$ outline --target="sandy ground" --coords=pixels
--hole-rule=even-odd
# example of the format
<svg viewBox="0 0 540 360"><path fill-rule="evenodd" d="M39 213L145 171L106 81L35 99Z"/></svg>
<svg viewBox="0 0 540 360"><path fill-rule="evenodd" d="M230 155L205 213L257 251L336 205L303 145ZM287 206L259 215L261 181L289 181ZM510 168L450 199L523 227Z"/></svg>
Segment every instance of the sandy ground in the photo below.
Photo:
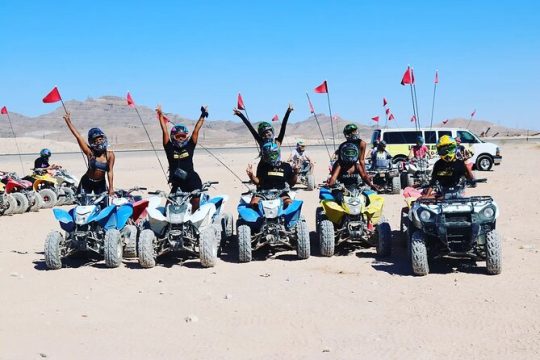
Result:
<svg viewBox="0 0 540 360"><path fill-rule="evenodd" d="M504 235L503 273L498 276L485 276L484 262L475 267L446 262L432 269L434 273L422 278L412 276L404 249L396 245L390 258L377 259L373 250L362 250L330 258L314 256L305 261L296 260L293 252L279 254L269 259L238 265L232 256L226 256L212 269L201 269L196 261L167 257L154 269L141 269L136 261L126 261L119 269L106 269L102 263L70 262L71 267L55 271L45 271L43 244L48 231L59 228L50 210L0 218L0 359L90 359L102 357L118 359L311 359L408 358L421 359L444 358L511 358L540 359L540 324L537 310L540 305L540 235L535 227L539 219L540 185L540 147L536 145L509 145L503 148L503 164L491 172L476 175L490 180L470 193L493 195L502 210L497 229ZM118 186L145 185L152 189L166 186L153 153L122 153L117 155L116 182ZM224 168L202 152L197 152L195 165L204 180L221 180L214 193L227 193L232 197L227 209L233 213L242 187ZM218 155L243 177L246 164L256 158L252 151L229 150ZM394 231L399 229L399 212L403 202L401 195L385 195L385 212ZM305 201L304 211L312 232L318 193L299 191L299 197ZM84 169L79 155L63 155L52 158L80 176ZM326 169L325 152L318 150L313 155L318 163L316 170L318 181L323 179ZM1 157L0 169L20 168L18 157ZM30 167L31 157L24 157L25 167Z"/></svg>

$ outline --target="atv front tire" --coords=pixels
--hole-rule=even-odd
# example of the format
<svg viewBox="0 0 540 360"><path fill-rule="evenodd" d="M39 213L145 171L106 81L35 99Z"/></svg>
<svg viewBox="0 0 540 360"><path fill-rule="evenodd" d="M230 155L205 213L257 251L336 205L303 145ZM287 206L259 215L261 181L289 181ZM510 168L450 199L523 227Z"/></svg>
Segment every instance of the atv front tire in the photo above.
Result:
<svg viewBox="0 0 540 360"><path fill-rule="evenodd" d="M10 194L5 194L4 197L4 203L5 209L3 213L3 215L10 215L14 213L17 208L17 202L15 198Z"/></svg>
<svg viewBox="0 0 540 360"><path fill-rule="evenodd" d="M386 218L382 217L377 225L377 236L378 240L377 242L376 249L377 255L385 257L390 256L391 252L391 229L389 224Z"/></svg>
<svg viewBox="0 0 540 360"><path fill-rule="evenodd" d="M24 194L20 193L12 193L12 195L15 200L17 204L15 210L12 214L23 214L28 209L29 203L28 199Z"/></svg>
<svg viewBox="0 0 540 360"><path fill-rule="evenodd" d="M121 230L122 243L124 244L123 251L123 258L137 258L137 247L138 243L137 238L137 227L134 225L127 225Z"/></svg>
<svg viewBox="0 0 540 360"><path fill-rule="evenodd" d="M310 242L309 231L305 220L301 219L296 225L297 237L297 255L299 259L305 259L309 258L310 254Z"/></svg>
<svg viewBox="0 0 540 360"><path fill-rule="evenodd" d="M34 196L34 203L30 206L29 211L32 212L36 212L40 210L43 206L44 204L43 199L40 194L36 192Z"/></svg>
<svg viewBox="0 0 540 360"><path fill-rule="evenodd" d="M486 235L486 267L488 275L497 275L501 273L502 267L502 244L500 234L495 230L490 230Z"/></svg>
<svg viewBox="0 0 540 360"><path fill-rule="evenodd" d="M242 224L237 227L238 247L238 261L242 263L246 262L250 262L252 259L251 235L251 230L248 225Z"/></svg>
<svg viewBox="0 0 540 360"><path fill-rule="evenodd" d="M325 218L327 217L322 217L318 228L319 244L319 248L321 256L330 257L334 255L335 251L335 243L334 224L329 220Z"/></svg>
<svg viewBox="0 0 540 360"><path fill-rule="evenodd" d="M201 264L204 268L214 267L217 261L217 254L218 250L215 227L211 226L201 232L199 240L199 253Z"/></svg>
<svg viewBox="0 0 540 360"><path fill-rule="evenodd" d="M154 248L154 244L155 236L152 230L146 229L140 233L138 247L138 254L139 264L144 268L153 268L156 264L156 257Z"/></svg>
<svg viewBox="0 0 540 360"><path fill-rule="evenodd" d="M426 276L429 272L429 268L427 251L424 232L417 230L412 235L410 248L411 252L411 259L412 269L414 274L420 276Z"/></svg>
<svg viewBox="0 0 540 360"><path fill-rule="evenodd" d="M62 235L58 231L54 231L49 233L45 241L44 251L45 257L45 262L48 269L54 270L62 268L61 251L61 245L63 241Z"/></svg>
<svg viewBox="0 0 540 360"><path fill-rule="evenodd" d="M122 244L120 231L116 229L110 229L106 231L104 241L104 258L106 266L110 268L114 268L119 267L122 262L123 245Z"/></svg>

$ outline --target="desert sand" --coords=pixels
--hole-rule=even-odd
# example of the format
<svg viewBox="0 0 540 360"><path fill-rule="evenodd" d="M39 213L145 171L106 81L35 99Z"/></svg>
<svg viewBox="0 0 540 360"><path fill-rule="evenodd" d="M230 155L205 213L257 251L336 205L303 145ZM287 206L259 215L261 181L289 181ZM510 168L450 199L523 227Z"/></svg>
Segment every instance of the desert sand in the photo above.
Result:
<svg viewBox="0 0 540 360"><path fill-rule="evenodd" d="M477 177L488 177L488 182L470 190L470 194L490 194L501 208L497 227L503 236L503 272L497 276L485 275L485 263L459 265L455 262L443 262L426 277L413 277L403 248L396 243L389 258L376 258L374 249L359 250L330 258L319 257L313 242L312 257L304 261L296 260L293 252L280 253L268 259L238 265L234 255L225 255L213 269L201 269L197 261L170 257L160 259L155 269L141 269L136 260L128 260L118 269L105 268L103 262L70 261L69 266L56 271L46 271L42 247L48 232L59 228L50 210L0 218L0 359L248 359L434 359L474 358L479 359L540 359L540 253L540 234L537 229L540 207L540 147L536 145L508 145L503 146L503 164L486 173L477 173ZM152 152L118 153L115 171L116 186L124 188L140 184L152 189L166 189L165 179ZM220 180L213 192L231 195L225 207L237 217L235 207L243 186L212 158L199 149L195 157L195 165L203 180ZM220 150L217 155L243 178L248 161L255 162L255 150ZM385 195L384 215L390 220L394 239L398 237L400 209L404 203L402 195ZM317 193L298 190L298 197L305 201L303 211L313 232ZM79 177L85 168L79 154L53 156L53 162L61 163ZM326 174L328 161L324 149L313 149L317 180L322 181ZM20 169L18 157L0 157L0 169ZM30 168L32 157L26 156L24 167Z"/></svg>

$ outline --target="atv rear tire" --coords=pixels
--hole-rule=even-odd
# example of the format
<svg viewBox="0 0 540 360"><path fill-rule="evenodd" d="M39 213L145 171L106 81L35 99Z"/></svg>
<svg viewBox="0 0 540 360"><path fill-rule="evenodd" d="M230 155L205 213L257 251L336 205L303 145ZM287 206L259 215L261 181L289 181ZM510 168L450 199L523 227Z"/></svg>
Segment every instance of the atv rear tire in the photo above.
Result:
<svg viewBox="0 0 540 360"><path fill-rule="evenodd" d="M319 248L321 256L330 257L334 255L335 251L335 241L334 224L324 216L320 221L318 229L319 243Z"/></svg>
<svg viewBox="0 0 540 360"><path fill-rule="evenodd" d="M15 198L10 194L5 194L4 197L4 203L5 209L3 213L3 215L10 215L14 213L17 207L17 202Z"/></svg>
<svg viewBox="0 0 540 360"><path fill-rule="evenodd" d="M58 201L58 198L56 193L51 189L46 188L39 191L39 193L43 199L43 208L46 209L54 207Z"/></svg>
<svg viewBox="0 0 540 360"><path fill-rule="evenodd" d="M306 177L306 190L309 191L313 191L315 187L315 179L313 174L307 174Z"/></svg>
<svg viewBox="0 0 540 360"><path fill-rule="evenodd" d="M418 230L413 233L411 240L410 248L411 252L411 259L412 269L414 274L420 276L426 276L429 272L429 266L428 261L427 250L425 240L425 236L423 232Z"/></svg>
<svg viewBox="0 0 540 360"><path fill-rule="evenodd" d="M297 255L299 259L306 259L310 257L310 241L309 232L305 219L300 219L296 226L297 236Z"/></svg>
<svg viewBox="0 0 540 360"><path fill-rule="evenodd" d="M121 232L122 242L124 244L123 251L123 258L137 258L138 236L137 238L138 228L134 225L126 225Z"/></svg>
<svg viewBox="0 0 540 360"><path fill-rule="evenodd" d="M486 267L488 275L497 275L501 273L502 267L502 244L500 234L495 230L490 230L486 235Z"/></svg>
<svg viewBox="0 0 540 360"><path fill-rule="evenodd" d="M43 206L43 200L40 194L36 192L34 198L34 203L30 206L29 211L32 212L36 212L40 210Z"/></svg>
<svg viewBox="0 0 540 360"><path fill-rule="evenodd" d="M201 265L206 268L214 267L217 261L218 241L215 228L211 226L201 232L199 240L199 254Z"/></svg>
<svg viewBox="0 0 540 360"><path fill-rule="evenodd" d="M249 262L252 260L251 234L251 230L248 225L242 224L237 227L238 247L238 261L242 263Z"/></svg>
<svg viewBox="0 0 540 360"><path fill-rule="evenodd" d="M401 186L401 184L400 177L397 176L392 178L392 188L391 193L394 194L400 194Z"/></svg>
<svg viewBox="0 0 540 360"><path fill-rule="evenodd" d="M155 236L152 230L146 229L140 233L138 247L138 254L139 264L144 268L153 268L156 264L156 257L154 248L154 244Z"/></svg>
<svg viewBox="0 0 540 360"><path fill-rule="evenodd" d="M46 239L44 248L45 260L46 265L48 269L54 270L62 268L61 251L61 245L63 241L62 235L57 231L53 231L48 234Z"/></svg>
<svg viewBox="0 0 540 360"><path fill-rule="evenodd" d="M104 258L106 266L110 268L114 268L119 267L122 262L123 244L122 244L120 231L116 229L110 229L106 231L104 241Z"/></svg>
<svg viewBox="0 0 540 360"><path fill-rule="evenodd" d="M376 249L377 255L385 257L390 256L391 252L391 229L389 224L386 218L382 217L377 225L377 236L378 240L377 242Z"/></svg>
<svg viewBox="0 0 540 360"><path fill-rule="evenodd" d="M28 198L22 193L12 193L12 195L15 200L17 204L13 214L23 214L28 209L29 203Z"/></svg>

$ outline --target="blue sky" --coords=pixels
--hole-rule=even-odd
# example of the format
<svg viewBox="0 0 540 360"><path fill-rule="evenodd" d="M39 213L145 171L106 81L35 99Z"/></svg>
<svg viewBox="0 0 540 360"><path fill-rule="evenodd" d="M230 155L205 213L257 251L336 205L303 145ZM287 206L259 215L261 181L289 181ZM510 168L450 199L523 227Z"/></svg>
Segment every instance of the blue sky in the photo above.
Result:
<svg viewBox="0 0 540 360"><path fill-rule="evenodd" d="M53 105L42 104L41 99L54 85L58 85L64 99L83 99L105 95L124 96L129 89L137 103L149 106L161 103L166 111L194 118L201 104L209 104L211 119L231 119L237 93L242 92L251 120L270 120L275 113L282 115L289 101L295 105L293 120L302 120L309 115L305 94L326 78L329 84L333 112L347 119L369 123L372 116L383 115L382 96L387 98L399 124L406 125L412 114L409 89L398 84L408 64L414 65L421 119L424 124L430 118L434 71L439 68L440 77L434 121L457 117L466 117L476 108L478 118L510 126L539 129L539 116L535 106L540 98L540 27L538 23L539 4L534 1L280 1L36 1L1 1L0 5L1 20L0 41L2 45L0 103L14 112L36 115L51 111ZM317 112L327 112L326 96L313 94L312 98Z"/></svg>

